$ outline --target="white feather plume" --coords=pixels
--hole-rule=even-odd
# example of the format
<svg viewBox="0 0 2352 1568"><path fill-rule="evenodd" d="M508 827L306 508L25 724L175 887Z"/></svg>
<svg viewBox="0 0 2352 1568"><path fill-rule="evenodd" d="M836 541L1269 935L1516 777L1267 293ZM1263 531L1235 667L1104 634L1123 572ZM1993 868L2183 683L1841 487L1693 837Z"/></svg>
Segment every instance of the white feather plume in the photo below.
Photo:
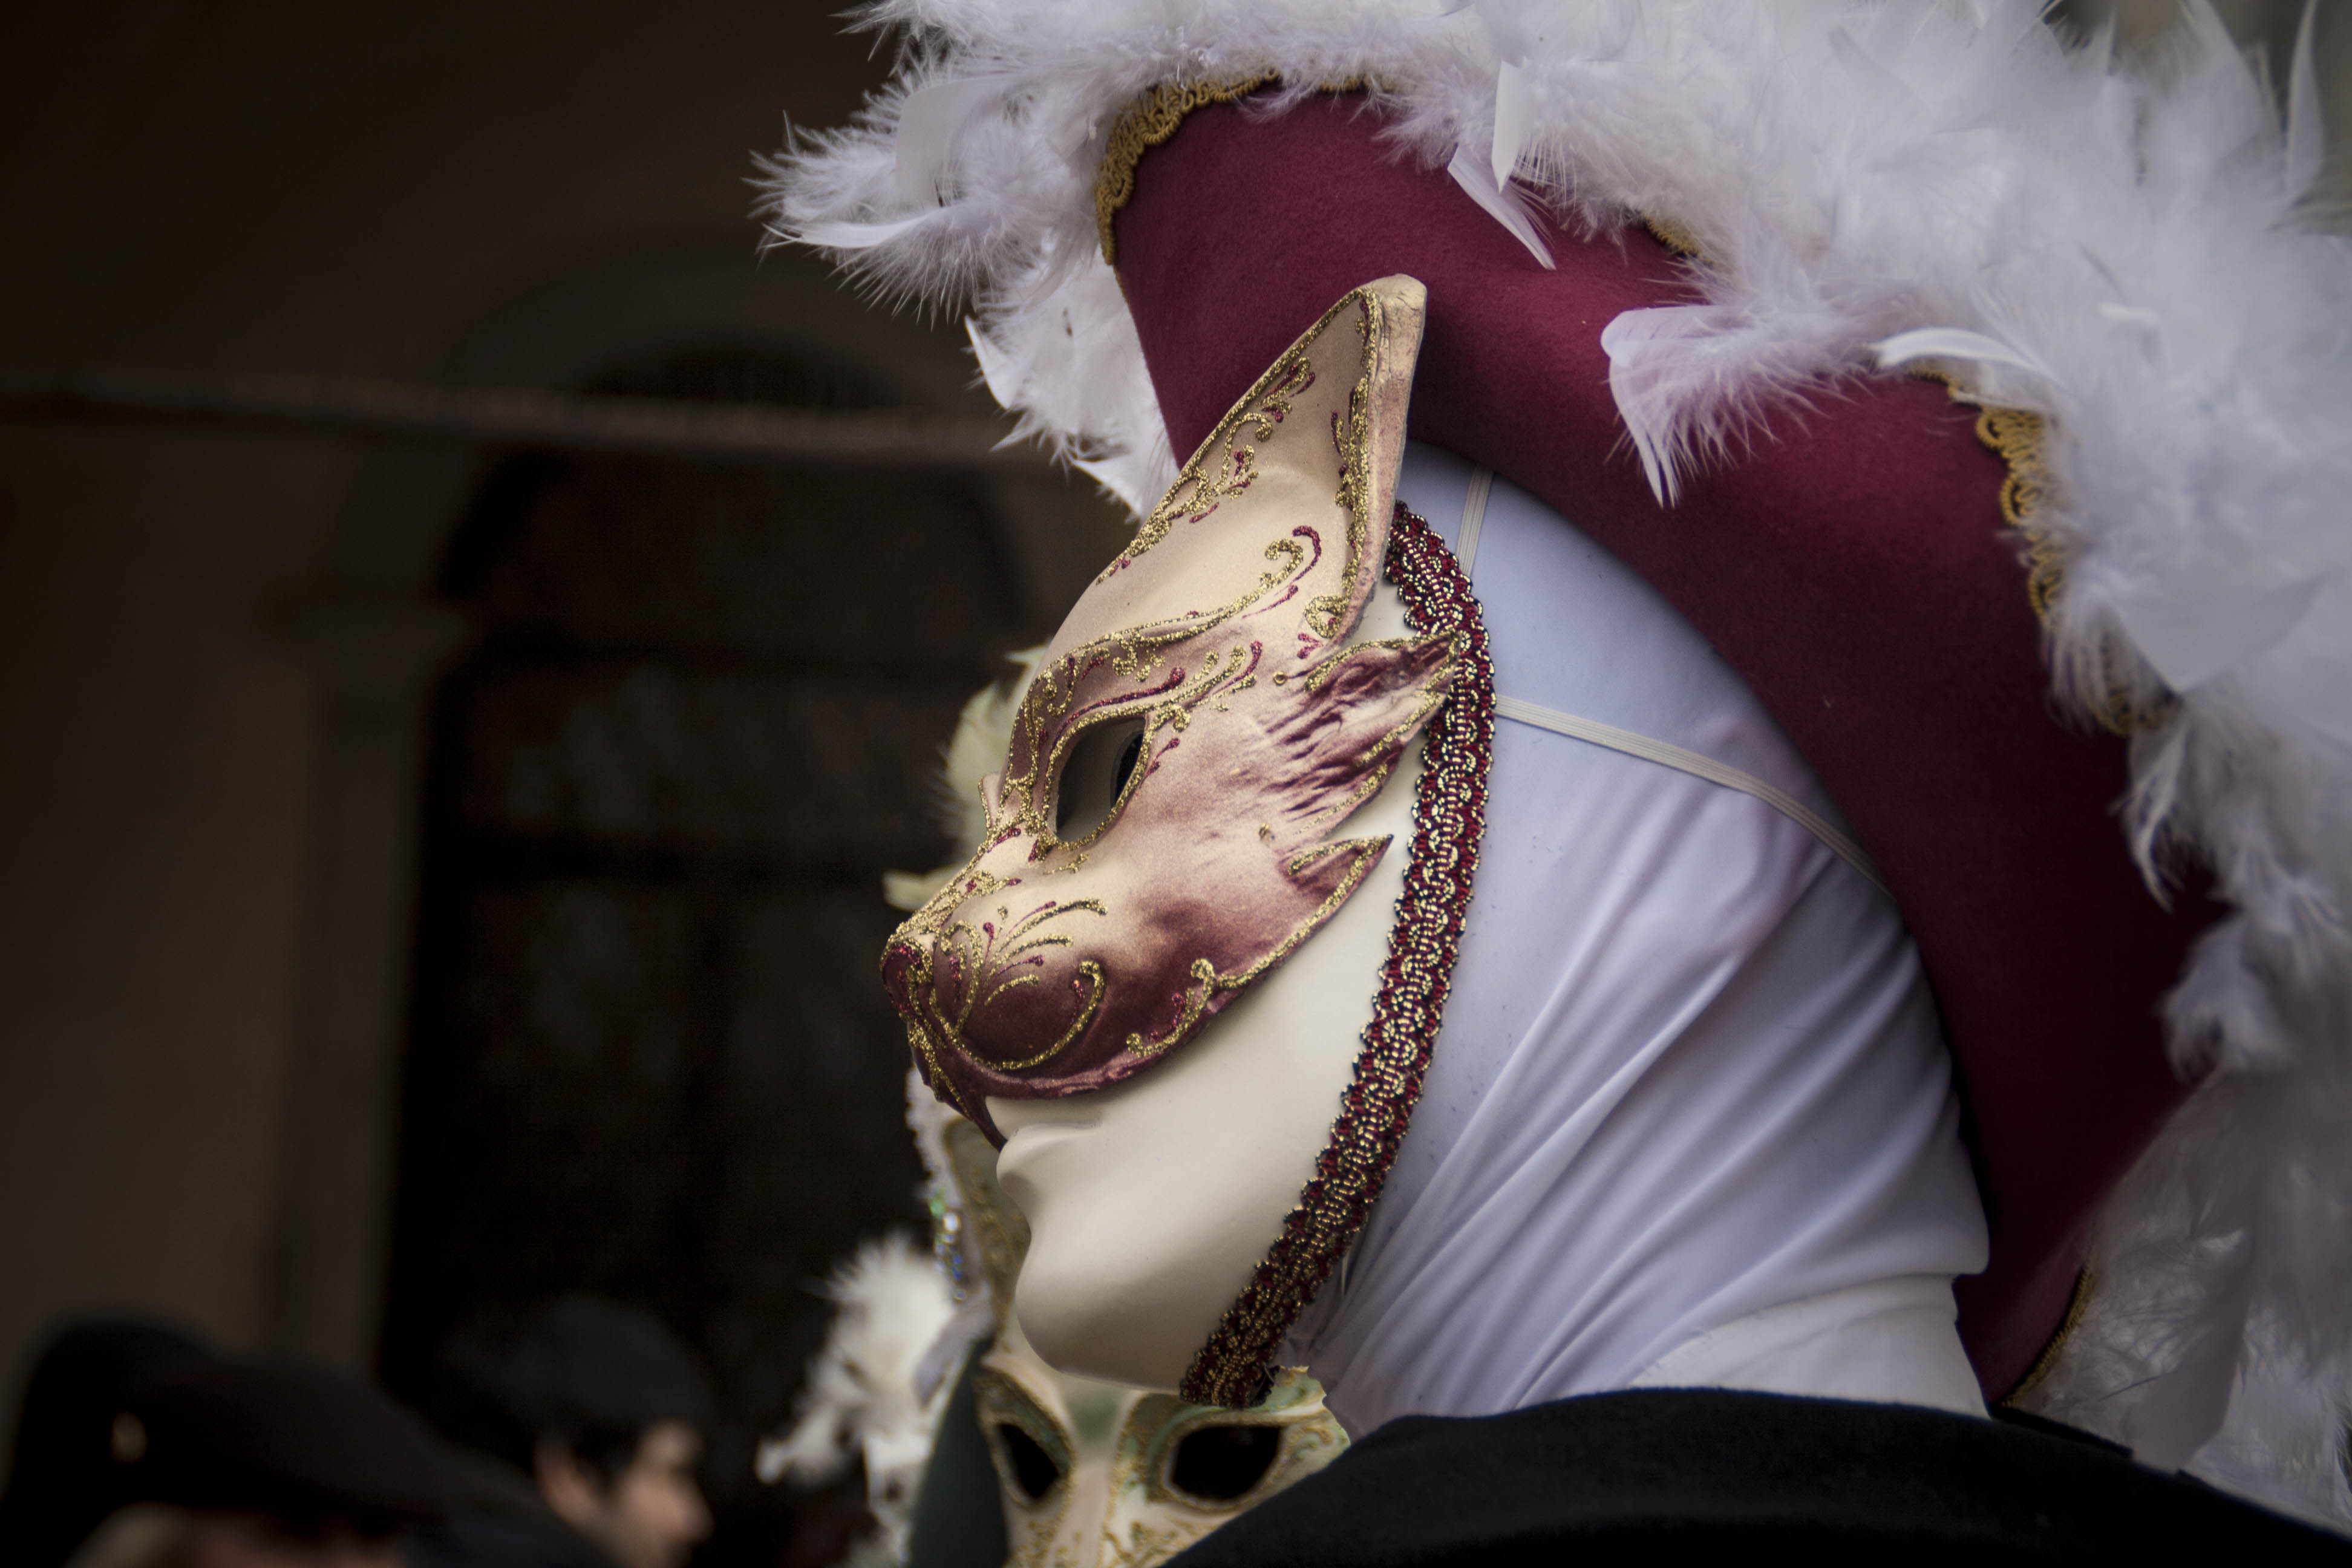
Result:
<svg viewBox="0 0 2352 1568"><path fill-rule="evenodd" d="M1173 474L1136 336L1095 237L1093 181L1118 111L1160 82L1281 73L1290 93L1348 79L1375 83L1399 156L1495 176L1576 231L1649 216L1696 241L1701 308L1614 333L1612 382L1656 490L1749 437L1760 410L1789 396L1925 353L1964 374L1982 397L2051 416L2054 494L2034 519L2067 562L2048 637L2056 700L2078 717L2126 706L2158 720L2135 739L2122 829L2159 893L2187 860L2204 863L2231 913L2200 942L2165 1012L2175 1065L2213 1075L2110 1202L2094 1244L2095 1306L2037 1399L2041 1408L2305 1512L2352 1520L2339 1458L2352 1372L2352 251L2302 210L2323 161L2307 27L2282 109L2205 0L2187 0L2175 43L2152 63L2120 60L2103 34L2070 47L2041 20L2038 0L882 0L858 16L912 39L909 65L849 130L802 137L764 166L774 236L823 247L886 294L974 300L974 349L999 400L1139 512Z"/></svg>
<svg viewBox="0 0 2352 1568"><path fill-rule="evenodd" d="M788 1479L803 1486L819 1486L840 1476L855 1458L865 1465L869 1507L879 1527L873 1558L897 1563L905 1557L919 1485L946 1400L944 1388L919 1389L919 1364L955 1313L949 1285L928 1254L903 1233L895 1231L862 1244L823 1287L836 1308L824 1343L810 1364L795 1422L788 1433L762 1441L756 1457L757 1472L764 1482Z"/></svg>

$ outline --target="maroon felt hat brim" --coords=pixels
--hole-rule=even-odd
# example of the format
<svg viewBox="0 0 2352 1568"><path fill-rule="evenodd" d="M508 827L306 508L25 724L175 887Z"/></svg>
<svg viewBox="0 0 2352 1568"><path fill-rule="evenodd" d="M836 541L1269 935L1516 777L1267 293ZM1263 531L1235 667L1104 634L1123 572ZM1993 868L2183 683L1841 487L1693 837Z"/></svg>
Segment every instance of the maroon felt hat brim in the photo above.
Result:
<svg viewBox="0 0 2352 1568"><path fill-rule="evenodd" d="M1192 452L1243 389L1330 302L1366 280L1402 272L1428 286L1428 320L1412 401L1412 437L1484 465L1547 502L1643 575L1735 666L1802 751L1876 862L1918 942L1958 1061L1992 1240L1990 1267L1958 1286L1961 1331L1984 1388L1997 1398L2029 1371L2066 1313L2095 1209L2187 1092L2167 1065L2156 1009L2210 907L2197 899L2168 913L2142 885L2111 811L2127 784L2125 743L2055 718L2021 552L1999 510L2005 468L1939 385L1904 377L1854 377L1779 411L1749 451L1693 478L1671 510L1648 490L1611 396L1601 331L1622 310L1695 300L1675 258L1638 226L1585 241L1550 229L1551 272L1439 172L1400 160L1360 97L1328 94L1275 115L1250 102L1200 109L1138 165L1135 193L1115 219L1118 268L1175 452Z"/></svg>

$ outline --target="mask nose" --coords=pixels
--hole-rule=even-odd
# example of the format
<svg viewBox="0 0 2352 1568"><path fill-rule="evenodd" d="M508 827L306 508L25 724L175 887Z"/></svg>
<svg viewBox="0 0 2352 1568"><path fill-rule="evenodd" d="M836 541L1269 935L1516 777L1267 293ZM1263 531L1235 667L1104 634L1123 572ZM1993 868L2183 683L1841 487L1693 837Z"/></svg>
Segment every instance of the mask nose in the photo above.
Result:
<svg viewBox="0 0 2352 1568"><path fill-rule="evenodd" d="M901 1016L910 1023L919 1022L929 997L922 994L935 983L940 951L937 937L902 928L887 942L881 959L881 975L886 992Z"/></svg>

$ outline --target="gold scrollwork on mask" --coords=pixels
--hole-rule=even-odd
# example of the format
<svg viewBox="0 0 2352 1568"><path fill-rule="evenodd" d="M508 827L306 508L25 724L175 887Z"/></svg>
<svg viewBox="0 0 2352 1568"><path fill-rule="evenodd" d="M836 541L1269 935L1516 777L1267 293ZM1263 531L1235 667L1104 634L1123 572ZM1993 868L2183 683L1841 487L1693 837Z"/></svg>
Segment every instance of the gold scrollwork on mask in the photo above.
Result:
<svg viewBox="0 0 2352 1568"><path fill-rule="evenodd" d="M998 1070L1020 1070L1051 1059L1082 1034L1100 1006L1107 978L1100 964L1089 959L1076 970L1087 989L1078 1016L1060 1038L1028 1058L1007 1062L992 1061L971 1049L965 1029L975 1009L1037 979L1035 974L1009 973L1042 949L1069 945L1069 936L1040 930L1060 917L1082 912L1104 918L1108 912L1100 900L1048 900L1015 921L1007 905L998 907L994 922L953 921L932 931L937 940L915 952L922 1019L909 1021L909 1038L929 1069L938 1070L934 1034L971 1058ZM936 1006L936 965L956 964L974 978L962 990L962 1003L951 1018Z"/></svg>

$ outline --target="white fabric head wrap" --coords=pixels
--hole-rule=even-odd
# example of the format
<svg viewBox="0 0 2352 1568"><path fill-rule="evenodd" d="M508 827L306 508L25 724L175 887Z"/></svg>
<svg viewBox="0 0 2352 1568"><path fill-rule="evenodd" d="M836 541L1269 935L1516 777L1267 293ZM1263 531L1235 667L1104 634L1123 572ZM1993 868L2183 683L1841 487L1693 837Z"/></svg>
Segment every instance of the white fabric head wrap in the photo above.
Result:
<svg viewBox="0 0 2352 1568"><path fill-rule="evenodd" d="M1987 1239L1934 1002L1894 904L1832 844L1843 837L1832 804L1743 681L1641 580L1539 502L1443 453L1411 447L1398 493L1457 549L1486 615L1500 694L1486 837L1452 997L1419 1108L1384 1192L1345 1268L1302 1318L1286 1358L1308 1363L1351 1431L1408 1414L1480 1415L1644 1382L1715 1384L1982 1408L1951 1321L1950 1279L1984 1267ZM1568 716L1666 744L1746 782L1730 784L1543 726Z"/></svg>

